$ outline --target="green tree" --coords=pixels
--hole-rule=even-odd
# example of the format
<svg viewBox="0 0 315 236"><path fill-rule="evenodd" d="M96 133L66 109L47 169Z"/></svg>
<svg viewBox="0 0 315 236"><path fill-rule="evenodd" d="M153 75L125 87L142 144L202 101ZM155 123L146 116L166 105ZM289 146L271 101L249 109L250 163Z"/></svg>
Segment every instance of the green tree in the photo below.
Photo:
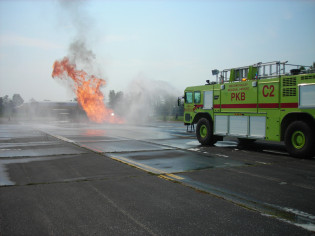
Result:
<svg viewBox="0 0 315 236"><path fill-rule="evenodd" d="M110 90L109 96L109 100L108 105L111 109L115 109L116 105L123 99L123 92L120 91L116 93L114 90Z"/></svg>
<svg viewBox="0 0 315 236"><path fill-rule="evenodd" d="M8 95L4 95L6 96L2 97L2 114L4 114L4 115L9 117L9 119L10 119L13 107L13 103L11 99L10 99Z"/></svg>
<svg viewBox="0 0 315 236"><path fill-rule="evenodd" d="M21 94L14 94L12 98L13 106L16 107L17 107L23 104L24 100L23 99L20 95Z"/></svg>
<svg viewBox="0 0 315 236"><path fill-rule="evenodd" d="M109 96L109 100L108 105L110 108L113 108L115 100L115 91L114 90L110 90Z"/></svg>
<svg viewBox="0 0 315 236"><path fill-rule="evenodd" d="M13 102L12 101L9 97L10 96L6 95L3 97L3 104L5 111L9 111L11 110L13 106Z"/></svg>
<svg viewBox="0 0 315 236"><path fill-rule="evenodd" d="M5 97L0 97L0 113L1 115L5 115L9 117L10 120L10 118L13 112L14 114L16 110L15 108L23 104L24 101L20 94L14 94L11 100L8 95L3 96Z"/></svg>

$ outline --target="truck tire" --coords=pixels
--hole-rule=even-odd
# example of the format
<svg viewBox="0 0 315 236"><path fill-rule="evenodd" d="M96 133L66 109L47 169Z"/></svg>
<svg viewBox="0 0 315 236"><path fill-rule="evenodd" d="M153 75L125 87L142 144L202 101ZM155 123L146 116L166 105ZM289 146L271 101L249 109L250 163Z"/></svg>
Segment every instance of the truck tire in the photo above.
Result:
<svg viewBox="0 0 315 236"><path fill-rule="evenodd" d="M201 118L198 122L197 124L196 131L196 135L199 142L203 145L213 145L214 141L214 138L213 133L212 124L209 120L205 118Z"/></svg>
<svg viewBox="0 0 315 236"><path fill-rule="evenodd" d="M286 130L284 139L286 148L290 155L301 158L309 158L313 156L314 154L314 135L312 127L311 127L306 123L302 121L294 121L288 126Z"/></svg>

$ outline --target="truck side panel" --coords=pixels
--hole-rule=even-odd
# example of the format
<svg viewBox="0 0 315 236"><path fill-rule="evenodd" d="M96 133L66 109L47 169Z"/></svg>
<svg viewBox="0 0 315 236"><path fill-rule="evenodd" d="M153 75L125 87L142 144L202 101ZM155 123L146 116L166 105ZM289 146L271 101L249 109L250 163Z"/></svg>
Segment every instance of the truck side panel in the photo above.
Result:
<svg viewBox="0 0 315 236"><path fill-rule="evenodd" d="M272 79L267 79L258 81L258 113L266 114L266 140L280 141L280 126L279 124L280 120L279 113L280 103L279 105L280 97L280 89L279 78Z"/></svg>
<svg viewBox="0 0 315 236"><path fill-rule="evenodd" d="M221 112L244 112L257 113L257 86L255 86L256 81L243 81L245 82L240 82L228 83L221 85Z"/></svg>

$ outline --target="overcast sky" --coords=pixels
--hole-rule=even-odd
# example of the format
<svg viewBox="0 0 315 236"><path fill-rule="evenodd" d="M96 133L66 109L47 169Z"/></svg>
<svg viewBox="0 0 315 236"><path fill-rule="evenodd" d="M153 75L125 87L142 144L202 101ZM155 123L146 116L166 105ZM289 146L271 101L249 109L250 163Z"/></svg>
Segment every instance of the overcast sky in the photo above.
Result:
<svg viewBox="0 0 315 236"><path fill-rule="evenodd" d="M286 60L294 64L311 65L315 60L315 1L292 0L282 1L216 1L199 0L172 1L168 0L148 1L117 0L72 2L67 5L60 1L0 0L0 97L18 93L27 101L32 98L40 101L45 99L59 101L69 100L75 97L65 85L51 78L52 67L55 60L59 60L68 55L69 45L79 37L83 37L87 47L95 53L99 76L107 80L107 85L103 90L106 95L110 90L125 91L133 79L161 80L167 82L182 95L186 86L204 84L206 79L215 80L211 73L212 69L222 69L278 60Z"/></svg>

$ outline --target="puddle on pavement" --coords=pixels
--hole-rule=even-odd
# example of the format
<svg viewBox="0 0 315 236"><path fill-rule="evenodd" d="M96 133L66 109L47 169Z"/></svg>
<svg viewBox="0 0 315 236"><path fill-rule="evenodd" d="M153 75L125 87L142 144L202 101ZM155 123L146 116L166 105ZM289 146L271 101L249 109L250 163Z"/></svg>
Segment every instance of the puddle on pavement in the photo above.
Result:
<svg viewBox="0 0 315 236"><path fill-rule="evenodd" d="M82 137L86 137L87 139L94 138L98 138L103 137L105 140L109 138L124 139L142 140L157 139L167 139L173 137L169 133L165 131L155 127L144 127L127 125L111 126L106 125L102 125L98 127L91 126L90 128L85 127L73 128L69 128L65 127L64 129L60 129L60 127L49 127L47 130L47 127L42 127L42 129L53 134L56 134L60 136L64 136L72 137L76 140L76 135L80 139L85 139Z"/></svg>
<svg viewBox="0 0 315 236"><path fill-rule="evenodd" d="M111 141L119 141L120 139L107 136L88 136L80 135L82 136L76 135L63 135L63 137L64 137L75 142L94 142Z"/></svg>
<svg viewBox="0 0 315 236"><path fill-rule="evenodd" d="M156 140L152 140L152 142L159 144L170 146L176 148L192 150L199 150L198 148L202 146L196 138L189 139L187 138L182 138L180 139L176 139ZM219 141L214 144L214 145L218 147L236 147L238 146L238 142L234 141Z"/></svg>
<svg viewBox="0 0 315 236"><path fill-rule="evenodd" d="M0 186L16 185L14 184L16 183L12 181L9 176L7 168L7 165L12 164L16 164L27 163L37 161L46 161L63 158L67 158L67 156L51 156L52 157L38 157L28 158L10 159L0 159ZM74 157L72 156L68 156L69 157Z"/></svg>
<svg viewBox="0 0 315 236"><path fill-rule="evenodd" d="M0 157L3 158L24 157L46 156L62 155L71 154L78 154L85 153L87 152L83 150L78 148L68 147L63 147L55 146L57 147L45 148L38 148L22 149L18 148L6 149L0 150Z"/></svg>
<svg viewBox="0 0 315 236"><path fill-rule="evenodd" d="M142 166L144 165L153 168L157 169L165 173L172 173L190 171L211 168L219 168L237 166L243 166L247 164L239 161L229 160L218 157L204 156L198 153L191 153L181 150L166 150L164 151L153 152L125 153L109 155L116 158L122 157L126 160L130 160L133 164L138 163Z"/></svg>
<svg viewBox="0 0 315 236"><path fill-rule="evenodd" d="M83 136L93 137L96 136L105 136L106 132L105 130L99 129L88 129L83 132Z"/></svg>
<svg viewBox="0 0 315 236"><path fill-rule="evenodd" d="M182 138L180 139L176 138L178 139L174 139L156 140L152 140L152 142L157 144L164 145L176 148L185 149L200 147L200 143L194 138L195 139Z"/></svg>
<svg viewBox="0 0 315 236"><path fill-rule="evenodd" d="M1 164L1 160L0 163L0 186L5 186L12 185L16 184L14 182L10 180L7 170L6 166Z"/></svg>
<svg viewBox="0 0 315 236"><path fill-rule="evenodd" d="M169 148L158 145L139 141L135 140L119 140L121 141L101 142L79 142L79 145L98 152L112 153L113 152L127 152L146 151L151 151L160 150L171 149Z"/></svg>
<svg viewBox="0 0 315 236"><path fill-rule="evenodd" d="M2 140L18 138L30 137L34 137L42 135L37 131L36 131L27 127L23 127L20 125L0 125L0 139Z"/></svg>
<svg viewBox="0 0 315 236"><path fill-rule="evenodd" d="M15 143L7 143L9 142L4 143L0 143L0 151L1 153L1 149L6 149L14 147L32 147L43 146L47 146L61 144L61 142L59 141L43 141L39 142L33 142Z"/></svg>
<svg viewBox="0 0 315 236"><path fill-rule="evenodd" d="M214 144L214 145L218 147L236 147L238 146L238 142L234 141L219 141Z"/></svg>

